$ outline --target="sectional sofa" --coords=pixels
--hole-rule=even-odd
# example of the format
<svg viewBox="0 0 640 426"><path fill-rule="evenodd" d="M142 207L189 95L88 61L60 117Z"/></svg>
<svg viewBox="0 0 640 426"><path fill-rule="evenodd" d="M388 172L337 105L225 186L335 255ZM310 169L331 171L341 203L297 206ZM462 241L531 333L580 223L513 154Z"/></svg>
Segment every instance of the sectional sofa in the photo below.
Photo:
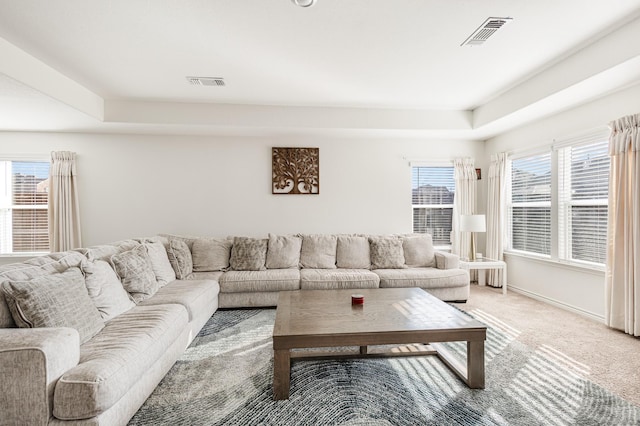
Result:
<svg viewBox="0 0 640 426"><path fill-rule="evenodd" d="M456 255L434 251L430 235L412 235L384 236L352 235L271 235L267 238L201 238L164 235L50 254L0 268L0 424L27 424L120 425L128 422L218 307L276 306L279 291L340 288L421 287L446 301L465 301L469 293L469 274L459 267Z"/></svg>

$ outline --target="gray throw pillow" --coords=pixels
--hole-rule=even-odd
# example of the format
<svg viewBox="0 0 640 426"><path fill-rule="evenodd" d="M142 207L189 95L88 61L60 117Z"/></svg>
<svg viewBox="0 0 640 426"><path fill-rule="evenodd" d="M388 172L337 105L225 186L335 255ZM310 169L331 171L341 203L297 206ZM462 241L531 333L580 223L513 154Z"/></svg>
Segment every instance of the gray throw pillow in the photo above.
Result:
<svg viewBox="0 0 640 426"><path fill-rule="evenodd" d="M269 234L268 247L266 259L266 265L267 269L281 269L298 268L302 243L302 239L300 237L292 236L280 236Z"/></svg>
<svg viewBox="0 0 640 426"><path fill-rule="evenodd" d="M339 235L337 241L336 263L338 268L357 269L368 269L371 267L369 242L367 238L362 236L355 236Z"/></svg>
<svg viewBox="0 0 640 426"><path fill-rule="evenodd" d="M175 272L177 279L186 279L187 276L193 272L193 262L191 252L186 242L178 239L170 239L167 252L170 263Z"/></svg>
<svg viewBox="0 0 640 426"><path fill-rule="evenodd" d="M405 268L405 261L402 243L401 239L394 237L370 237L369 240L370 245L371 265L371 269L400 269Z"/></svg>
<svg viewBox="0 0 640 426"><path fill-rule="evenodd" d="M111 261L117 274L119 277L125 290L130 294L134 302L138 303L150 297L158 291L159 285L155 277L145 245L140 245L131 250L111 256Z"/></svg>
<svg viewBox="0 0 640 426"><path fill-rule="evenodd" d="M191 250L193 262L193 272L200 272L224 271L229 268L230 262L231 249L233 244L233 240L227 238L223 239L205 238L194 240Z"/></svg>
<svg viewBox="0 0 640 426"><path fill-rule="evenodd" d="M302 235L303 240L300 257L300 265L302 268L317 269L336 269L336 263L337 237L334 235Z"/></svg>
<svg viewBox="0 0 640 426"><path fill-rule="evenodd" d="M85 277L85 284L87 288L89 296L100 313L105 322L136 306L126 291L112 267L106 262L101 260L97 260L93 262L87 260L82 263L81 267Z"/></svg>
<svg viewBox="0 0 640 426"><path fill-rule="evenodd" d="M415 234L402 237L403 247L403 251L405 259L405 264L409 267L435 267L435 252L432 241L431 235L427 234Z"/></svg>
<svg viewBox="0 0 640 426"><path fill-rule="evenodd" d="M234 240L231 252L230 265L233 270L240 271L251 271L266 270L265 266L268 240L243 237L235 237Z"/></svg>
<svg viewBox="0 0 640 426"><path fill-rule="evenodd" d="M79 334L81 344L86 342L99 332L104 326L103 319L88 294L84 277L79 268L70 268L63 272L50 275L46 275L27 281L6 281L1 285L16 325L23 328L58 327L68 327L76 329Z"/></svg>

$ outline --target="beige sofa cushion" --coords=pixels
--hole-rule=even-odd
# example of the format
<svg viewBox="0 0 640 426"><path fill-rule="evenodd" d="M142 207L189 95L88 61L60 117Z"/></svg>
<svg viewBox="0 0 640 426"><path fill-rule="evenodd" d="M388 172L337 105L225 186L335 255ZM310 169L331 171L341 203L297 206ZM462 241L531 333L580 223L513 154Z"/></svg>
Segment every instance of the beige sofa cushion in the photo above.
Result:
<svg viewBox="0 0 640 426"><path fill-rule="evenodd" d="M298 268L302 243L302 238L295 236L281 236L269 234L268 247L266 259L266 269L279 269Z"/></svg>
<svg viewBox="0 0 640 426"><path fill-rule="evenodd" d="M230 259L233 240L228 238L221 239L209 238L201 238L194 241L191 249L193 261L193 272L201 272L224 271L228 269L230 265Z"/></svg>
<svg viewBox="0 0 640 426"><path fill-rule="evenodd" d="M255 271L231 271L225 272L219 280L221 293L250 292L265 292L291 290L296 290L300 289L300 271L297 269L271 269L273 270Z"/></svg>
<svg viewBox="0 0 640 426"><path fill-rule="evenodd" d="M402 240L396 237L369 237L371 262L371 269L400 269L405 267L405 262L404 253L402 245Z"/></svg>
<svg viewBox="0 0 640 426"><path fill-rule="evenodd" d="M190 249L186 242L180 239L174 238L169 240L167 252L170 263L175 272L177 279L185 279L189 274L193 272L193 262Z"/></svg>
<svg viewBox="0 0 640 426"><path fill-rule="evenodd" d="M220 288L218 282L209 280L190 280L176 280L161 289L152 297L141 302L139 306L163 305L168 304L179 304L185 307L189 315L189 322L193 321L200 313L206 311L208 305L217 304L217 298Z"/></svg>
<svg viewBox="0 0 640 426"><path fill-rule="evenodd" d="M431 235L427 234L414 234L410 235L404 236L402 238L403 253L407 267L434 267L436 266L434 249Z"/></svg>
<svg viewBox="0 0 640 426"><path fill-rule="evenodd" d="M303 290L341 289L379 288L379 276L369 270L353 269L302 269L300 272L300 288Z"/></svg>
<svg viewBox="0 0 640 426"><path fill-rule="evenodd" d="M235 237L231 251L230 264L231 268L236 271L258 271L266 269L265 267L268 241L267 239L260 239L244 237Z"/></svg>
<svg viewBox="0 0 640 426"><path fill-rule="evenodd" d="M79 334L81 343L88 341L104 327L103 319L88 294L83 275L80 269L73 267L62 273L42 276L29 281L5 281L2 285L2 290L5 294L8 306L17 325L22 328L61 327L68 327L76 329Z"/></svg>
<svg viewBox="0 0 640 426"><path fill-rule="evenodd" d="M303 239L300 257L300 265L302 268L321 269L336 269L336 263L337 237L334 235L303 235L302 238Z"/></svg>
<svg viewBox="0 0 640 426"><path fill-rule="evenodd" d="M73 420L86 419L96 416L112 407L120 399L146 374L148 370L179 337L188 323L188 314L183 306L174 304L151 306L138 306L109 321L102 331L80 348L80 363L65 373L56 384L54 396L53 413L56 418L63 420Z"/></svg>
<svg viewBox="0 0 640 426"><path fill-rule="evenodd" d="M339 235L337 238L336 263L338 268L357 269L368 269L371 267L369 242L366 236L355 236Z"/></svg>
<svg viewBox="0 0 640 426"><path fill-rule="evenodd" d="M152 296L159 288L159 284L153 271L146 247L143 245L138 245L131 250L111 256L111 262L125 289L131 296L134 302L138 303L143 300Z"/></svg>
<svg viewBox="0 0 640 426"><path fill-rule="evenodd" d="M169 260L166 248L163 243L158 240L145 240L144 244L147 249L147 251L153 272L160 287L162 287L176 279L176 274Z"/></svg>
<svg viewBox="0 0 640 426"><path fill-rule="evenodd" d="M112 267L107 262L100 260L95 261L86 261L82 263L81 267L85 277L85 283L89 296L100 313L105 322L136 306L123 286Z"/></svg>
<svg viewBox="0 0 640 426"><path fill-rule="evenodd" d="M395 287L407 288L410 287L418 287L426 289L452 287L458 287L469 286L469 275L467 271L460 269L447 269L447 270L432 268L409 268L400 270L388 269L373 270L380 278L380 288Z"/></svg>

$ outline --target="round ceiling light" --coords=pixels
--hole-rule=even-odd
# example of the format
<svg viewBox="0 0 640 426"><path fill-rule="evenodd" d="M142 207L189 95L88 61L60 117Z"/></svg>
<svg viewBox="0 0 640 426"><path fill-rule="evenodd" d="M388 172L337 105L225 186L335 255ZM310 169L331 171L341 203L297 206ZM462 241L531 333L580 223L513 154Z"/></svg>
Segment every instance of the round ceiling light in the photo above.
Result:
<svg viewBox="0 0 640 426"><path fill-rule="evenodd" d="M307 7L311 6L315 4L316 0L292 0L293 3L298 6L303 7Z"/></svg>

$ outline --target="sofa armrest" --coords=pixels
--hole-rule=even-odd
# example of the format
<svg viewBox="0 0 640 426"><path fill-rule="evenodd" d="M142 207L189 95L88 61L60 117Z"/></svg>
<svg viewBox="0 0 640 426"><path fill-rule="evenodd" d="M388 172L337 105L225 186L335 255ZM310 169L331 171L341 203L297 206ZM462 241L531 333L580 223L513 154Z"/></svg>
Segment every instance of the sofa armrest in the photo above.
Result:
<svg viewBox="0 0 640 426"><path fill-rule="evenodd" d="M459 256L451 253L445 252L441 252L435 251L436 267L438 269L459 269Z"/></svg>
<svg viewBox="0 0 640 426"><path fill-rule="evenodd" d="M57 380L68 370L78 364L80 353L79 334L74 328L37 328L33 329L19 328L1 328L0 333L0 394L0 410L3 424L16 424L47 425L52 414L54 389Z"/></svg>

